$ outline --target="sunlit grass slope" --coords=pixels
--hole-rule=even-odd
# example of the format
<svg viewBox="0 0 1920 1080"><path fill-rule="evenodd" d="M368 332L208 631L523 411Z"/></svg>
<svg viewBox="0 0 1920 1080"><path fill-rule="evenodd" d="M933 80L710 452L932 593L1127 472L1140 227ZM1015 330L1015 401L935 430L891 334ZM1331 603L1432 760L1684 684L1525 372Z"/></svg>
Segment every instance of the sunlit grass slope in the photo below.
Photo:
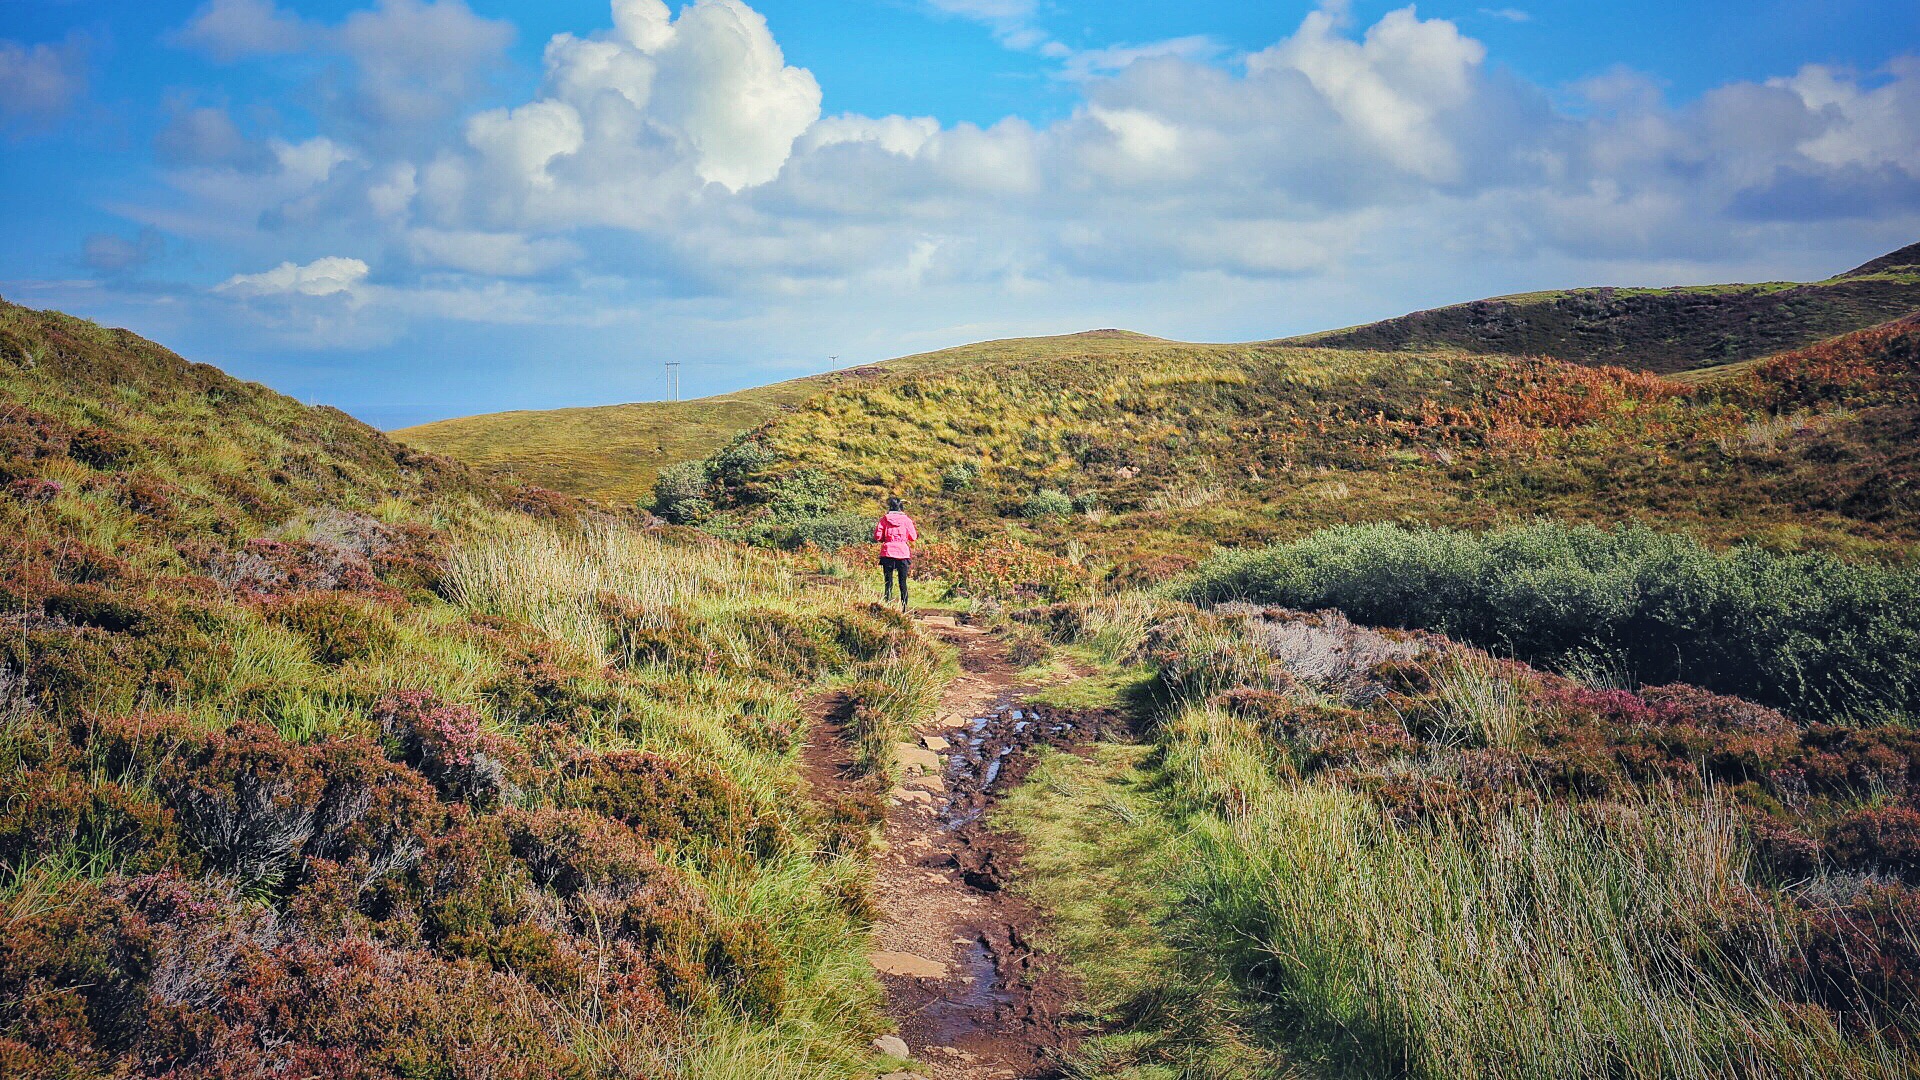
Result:
<svg viewBox="0 0 1920 1080"><path fill-rule="evenodd" d="M1121 331L1095 331L1058 337L994 340L685 402L649 402L550 410L523 410L446 420L398 430L392 436L407 444L567 493L626 504L649 494L660 468L706 457L743 431L757 427L820 392L873 379L879 373L931 371L1016 358L1081 355L1100 356L1160 341Z"/></svg>
<svg viewBox="0 0 1920 1080"><path fill-rule="evenodd" d="M944 668L905 621L772 557L681 530L652 531L552 492L500 486L460 465L401 446L336 411L312 409L121 332L55 313L0 306L0 940L0 1074L26 1076L216 1075L399 1078L870 1077L870 1042L884 1022L866 955L870 834L881 803L878 758L853 796L829 805L811 801L796 764L810 693L842 689L877 741L932 705Z"/></svg>
<svg viewBox="0 0 1920 1080"><path fill-rule="evenodd" d="M990 379L962 371L889 376L820 393L708 463L702 497L679 505L712 508L702 519L720 532L794 514L831 494L837 506L868 512L890 493L908 497L934 539L1036 547L1099 572L1152 581L1216 546L1301 536L1324 526L1377 521L1482 528L1544 516L1605 524L1637 520L1724 545L1750 539L1778 549L1820 549L1852 557L1904 558L1920 532L1916 445L1920 438L1920 329L1909 324L1877 329L1685 383L1623 369L1442 351L1374 352L1294 347L1189 347L1170 344L1082 364L1038 360L998 363Z"/></svg>

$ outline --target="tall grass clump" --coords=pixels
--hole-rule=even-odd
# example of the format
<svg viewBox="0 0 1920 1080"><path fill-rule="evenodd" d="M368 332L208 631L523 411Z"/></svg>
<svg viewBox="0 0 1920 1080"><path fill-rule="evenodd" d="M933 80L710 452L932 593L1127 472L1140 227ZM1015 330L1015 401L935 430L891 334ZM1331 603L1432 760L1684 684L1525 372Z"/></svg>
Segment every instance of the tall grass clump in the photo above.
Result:
<svg viewBox="0 0 1920 1080"><path fill-rule="evenodd" d="M1195 897L1209 915L1224 962L1243 981L1277 1000L1325 1055L1350 1075L1545 1077L1897 1076L1904 1066L1877 1039L1848 1040L1825 1012L1802 1008L1765 982L1760 970L1795 952L1794 936L1748 891L1737 817L1714 798L1683 801L1652 797L1600 817L1557 806L1515 808L1472 826L1443 822L1407 829L1389 820L1363 797L1332 783L1261 781L1230 754L1214 776L1187 775L1187 785L1226 792L1196 829ZM1728 911L1747 914L1739 947L1720 946ZM1219 751L1179 759L1189 771L1219 760Z"/></svg>
<svg viewBox="0 0 1920 1080"><path fill-rule="evenodd" d="M606 663L606 628L601 612L603 598L610 596L643 613L652 613L663 622L674 607L702 600L740 603L789 595L794 589L789 575L739 549L718 544L698 547L668 544L658 537L613 523L573 526L505 518L475 532L453 548L445 576L452 601L472 610L522 620Z"/></svg>
<svg viewBox="0 0 1920 1080"><path fill-rule="evenodd" d="M1680 681L1790 709L1808 718L1863 720L1920 712L1920 574L1910 569L1849 564L1823 554L1776 554L1749 545L1718 553L1692 539L1630 524L1611 529L1544 522L1485 533L1376 524L1333 527L1293 542L1215 556L1169 591L1197 602L1243 600L1307 609L1337 608L1362 623L1427 629L1548 666L1578 665L1603 656L1632 680L1651 684Z"/></svg>
<svg viewBox="0 0 1920 1080"><path fill-rule="evenodd" d="M847 692L849 732L853 738L856 759L863 772L881 775L894 767L894 745L907 737L913 726L931 715L952 672L951 662L925 654L892 658L869 665L870 675L853 684Z"/></svg>

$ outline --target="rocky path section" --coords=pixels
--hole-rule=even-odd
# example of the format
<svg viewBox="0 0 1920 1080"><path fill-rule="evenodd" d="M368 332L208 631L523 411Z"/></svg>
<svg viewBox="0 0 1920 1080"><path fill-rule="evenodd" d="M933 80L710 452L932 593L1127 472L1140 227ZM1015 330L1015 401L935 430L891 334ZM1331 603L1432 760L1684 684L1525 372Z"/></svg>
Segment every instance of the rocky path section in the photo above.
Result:
<svg viewBox="0 0 1920 1080"><path fill-rule="evenodd" d="M1096 736L1094 721L1023 704L1016 674L999 640L949 618L927 617L921 623L960 650L962 673L951 685L933 719L898 749L902 780L889 794L883 850L877 859L876 895L882 914L871 959L887 990L889 1009L899 1025L901 1043L888 1045L924 1066L935 1080L1034 1080L1056 1076L1072 1039L1066 1023L1072 988L1066 974L1030 941L1039 912L1002 887L1019 855L1013 841L985 828L985 814L998 794L1025 776L1035 744L1070 745ZM836 752L822 745L809 756L824 763Z"/></svg>

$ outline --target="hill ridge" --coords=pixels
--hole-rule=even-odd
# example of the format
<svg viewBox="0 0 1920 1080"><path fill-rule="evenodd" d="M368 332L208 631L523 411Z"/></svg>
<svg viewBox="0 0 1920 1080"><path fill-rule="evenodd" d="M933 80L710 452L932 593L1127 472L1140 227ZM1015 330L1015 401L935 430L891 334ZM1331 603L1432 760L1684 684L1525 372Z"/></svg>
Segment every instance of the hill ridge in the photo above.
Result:
<svg viewBox="0 0 1920 1080"><path fill-rule="evenodd" d="M983 364L1095 362L1163 350L1184 350L1197 356L1260 348L1299 347L1394 351L1427 349L1497 355L1549 355L1576 363L1620 365L1663 374L1725 366L1805 346L1920 310L1920 271L1910 279L1898 269L1920 260L1920 243L1897 250L1823 283L1767 282L1655 289L1623 286L1513 294L1414 312L1384 321L1288 338L1237 344L1188 343L1110 327L1049 336L989 340L682 402L644 402L550 410L520 410L444 420L391 432L399 440L489 468L501 469L574 494L624 501L647 498L659 469L708 456L742 433L755 429L810 399L862 380L895 378Z"/></svg>

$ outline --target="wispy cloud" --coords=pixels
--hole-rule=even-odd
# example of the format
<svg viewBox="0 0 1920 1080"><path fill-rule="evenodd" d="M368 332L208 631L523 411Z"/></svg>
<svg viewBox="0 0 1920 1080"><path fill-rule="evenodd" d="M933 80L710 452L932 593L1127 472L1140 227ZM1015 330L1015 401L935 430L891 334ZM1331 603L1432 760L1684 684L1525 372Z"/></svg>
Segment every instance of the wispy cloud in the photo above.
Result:
<svg viewBox="0 0 1920 1080"><path fill-rule="evenodd" d="M1479 9L1479 13L1484 16L1495 19L1515 23L1530 23L1533 19L1532 14L1525 10L1513 7L1491 8L1484 7Z"/></svg>
<svg viewBox="0 0 1920 1080"><path fill-rule="evenodd" d="M0 38L0 119L13 118L31 123L49 120L67 111L86 91L88 42L84 36L74 33L61 42L29 44Z"/></svg>

